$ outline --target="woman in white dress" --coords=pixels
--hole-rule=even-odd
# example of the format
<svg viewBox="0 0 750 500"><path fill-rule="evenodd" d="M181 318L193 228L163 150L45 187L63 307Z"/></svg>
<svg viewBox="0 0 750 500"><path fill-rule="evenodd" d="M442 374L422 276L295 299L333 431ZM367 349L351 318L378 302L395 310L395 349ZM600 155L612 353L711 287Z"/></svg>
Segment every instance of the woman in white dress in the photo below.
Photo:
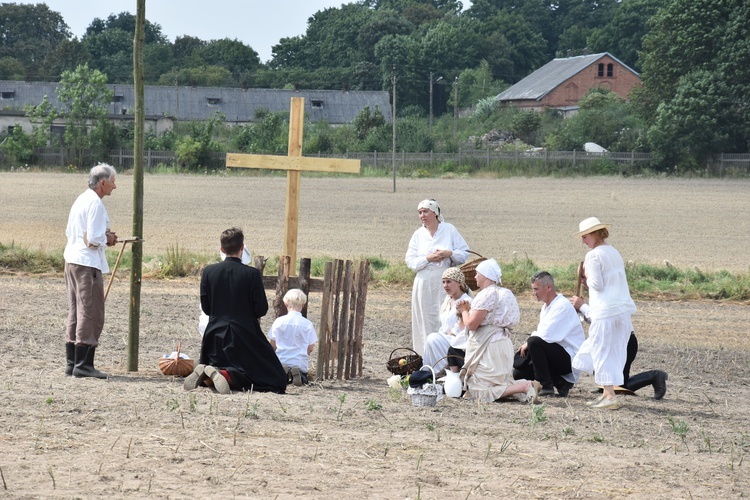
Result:
<svg viewBox="0 0 750 500"><path fill-rule="evenodd" d="M456 300L465 300L472 302L472 293L466 283L464 273L458 267L452 267L445 270L442 275L442 283L446 296L440 308L440 319L441 325L439 330L428 335L425 345L424 354L424 363L433 367L436 373L442 371L449 363L447 359L442 359L447 355L449 348L461 349L465 350L467 338L464 332L465 327L458 317L455 305Z"/></svg>
<svg viewBox="0 0 750 500"><path fill-rule="evenodd" d="M412 294L412 332L413 348L419 355L424 355L424 345L427 335L438 330L440 326L440 306L444 296L442 288L442 274L447 268L464 263L468 256L468 246L464 239L452 224L445 222L437 201L429 199L419 203L418 212L422 226L413 233L405 258L406 265L416 273Z"/></svg>
<svg viewBox="0 0 750 500"><path fill-rule="evenodd" d="M627 346L632 330L631 315L637 310L630 295L623 260L619 252L605 241L609 237L608 224L603 224L594 216L579 222L579 232L574 236L580 236L584 244L590 248L585 257L584 264L585 276L582 281L589 289L589 315L591 322L589 329L589 336L584 342L572 362L573 368L589 373L594 372L595 383L603 387L603 394L587 404L594 409L618 409L622 402L616 398L614 387L624 384L623 370L627 357Z"/></svg>
<svg viewBox="0 0 750 500"><path fill-rule="evenodd" d="M456 301L456 309L461 315L462 320L470 331L463 370L465 370L464 381L465 397L487 402L492 402L511 395L524 402L537 402L537 393L541 386L538 382L523 380L514 380L512 376L514 349L510 337L511 329L520 322L520 311L516 298L510 290L500 286L502 273L500 266L494 259L482 261L476 268L476 280L480 290L470 304L464 300Z"/></svg>

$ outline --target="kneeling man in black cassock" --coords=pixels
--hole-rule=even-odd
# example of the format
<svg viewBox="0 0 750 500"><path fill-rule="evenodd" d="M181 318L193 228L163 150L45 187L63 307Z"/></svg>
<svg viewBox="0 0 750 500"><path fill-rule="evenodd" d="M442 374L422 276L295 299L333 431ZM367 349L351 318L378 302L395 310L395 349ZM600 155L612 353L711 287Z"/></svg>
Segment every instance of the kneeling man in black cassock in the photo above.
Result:
<svg viewBox="0 0 750 500"><path fill-rule="evenodd" d="M200 285L201 308L210 317L203 337L199 362L192 374L187 377L184 383L184 390L192 390L202 385L213 385L221 394L230 394L232 389L284 393L287 383L287 376L272 347L261 329L259 319L268 312L268 304L260 272L256 269L243 264L241 258L244 247L244 234L240 228L231 228L222 232L220 240L222 252L227 256L223 262L207 266L203 272Z"/></svg>

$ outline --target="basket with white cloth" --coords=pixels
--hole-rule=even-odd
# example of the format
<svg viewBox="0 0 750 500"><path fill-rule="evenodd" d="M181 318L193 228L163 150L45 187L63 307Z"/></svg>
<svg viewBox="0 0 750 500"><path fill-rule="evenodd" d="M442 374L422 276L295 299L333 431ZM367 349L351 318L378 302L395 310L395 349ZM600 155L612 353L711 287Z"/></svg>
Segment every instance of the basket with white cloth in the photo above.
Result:
<svg viewBox="0 0 750 500"><path fill-rule="evenodd" d="M437 400L441 398L443 393L442 386L436 383L436 379L434 369L428 365L424 365L419 369L429 368L433 375L432 382L428 382L417 388L411 387L406 392L411 395L413 407L432 407L436 406Z"/></svg>

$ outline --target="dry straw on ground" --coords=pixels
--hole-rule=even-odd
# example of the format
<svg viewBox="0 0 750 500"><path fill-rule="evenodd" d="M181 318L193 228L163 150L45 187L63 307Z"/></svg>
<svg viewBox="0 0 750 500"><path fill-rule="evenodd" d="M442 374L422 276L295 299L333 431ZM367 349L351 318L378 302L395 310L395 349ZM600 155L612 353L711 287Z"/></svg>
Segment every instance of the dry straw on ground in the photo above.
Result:
<svg viewBox="0 0 750 500"><path fill-rule="evenodd" d="M0 496L6 498L136 497L357 498L716 498L739 497L750 493L746 456L750 447L745 415L750 409L750 353L746 339L748 305L716 302L639 302L634 324L642 346L633 370L663 368L670 373L668 394L664 401L653 401L649 387L627 399L626 408L605 414L585 407L594 381L584 377L567 399L548 398L542 410L517 403L482 404L444 399L434 408L414 408L403 393L387 389L385 363L393 347L409 345L409 289L375 288L368 293L363 379L344 382L328 381L290 390L288 395L244 394L221 396L206 389L186 393L179 380L159 374L157 360L181 341L184 352L198 354L198 281L194 279L143 282L139 372L126 372L128 293L125 274L112 287L97 365L112 375L107 381L66 378L62 373L66 303L62 276L36 277L0 275L0 447ZM613 241L629 259L657 263L666 257L676 265L746 270L748 203L731 212L728 198L741 199L748 182L592 179L515 179L504 181L401 181L395 196L384 179L317 179L303 179L300 255L380 255L399 259L416 224L415 203L426 196L436 196L473 246L484 245L491 256L506 257L516 250L541 263L577 261L584 251L571 236L579 219L592 213L614 223ZM254 251L272 256L280 245L283 210L283 179L147 176L146 221L147 252L161 253L169 243L212 252L217 231L230 224L239 223L255 236ZM0 241L61 249L67 207L82 189L81 175L1 174L0 179L4 216L0 223ZM128 178L123 175L114 196L107 199L114 226L124 236L129 226L130 198ZM535 326L539 307L526 292L521 292L522 322L512 340L518 345ZM320 296L311 293L310 316L317 326Z"/></svg>

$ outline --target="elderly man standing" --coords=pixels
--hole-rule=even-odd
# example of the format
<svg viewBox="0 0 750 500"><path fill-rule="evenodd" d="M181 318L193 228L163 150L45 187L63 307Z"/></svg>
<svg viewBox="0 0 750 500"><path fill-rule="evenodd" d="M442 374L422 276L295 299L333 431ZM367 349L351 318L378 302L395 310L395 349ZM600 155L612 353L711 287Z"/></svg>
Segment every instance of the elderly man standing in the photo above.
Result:
<svg viewBox="0 0 750 500"><path fill-rule="evenodd" d="M577 380L577 375L572 371L571 362L586 337L575 309L563 295L557 294L552 276L547 271L539 271L533 275L531 280L532 290L536 299L543 303L537 328L520 348L515 357L513 377L517 379L522 378L533 379L541 383L542 387L539 396L554 396L556 387L559 396L566 397Z"/></svg>
<svg viewBox="0 0 750 500"><path fill-rule="evenodd" d="M91 169L88 182L88 189L77 198L70 211L66 232L67 244L64 251L68 312L66 334L66 352L67 362L65 373L76 377L90 377L106 379L107 374L94 368L94 356L103 327L105 318L103 275L109 272L105 251L106 246L114 246L117 242L117 235L110 230L110 220L102 201L103 197L111 194L115 188L116 171L112 166L105 164L98 164Z"/></svg>

